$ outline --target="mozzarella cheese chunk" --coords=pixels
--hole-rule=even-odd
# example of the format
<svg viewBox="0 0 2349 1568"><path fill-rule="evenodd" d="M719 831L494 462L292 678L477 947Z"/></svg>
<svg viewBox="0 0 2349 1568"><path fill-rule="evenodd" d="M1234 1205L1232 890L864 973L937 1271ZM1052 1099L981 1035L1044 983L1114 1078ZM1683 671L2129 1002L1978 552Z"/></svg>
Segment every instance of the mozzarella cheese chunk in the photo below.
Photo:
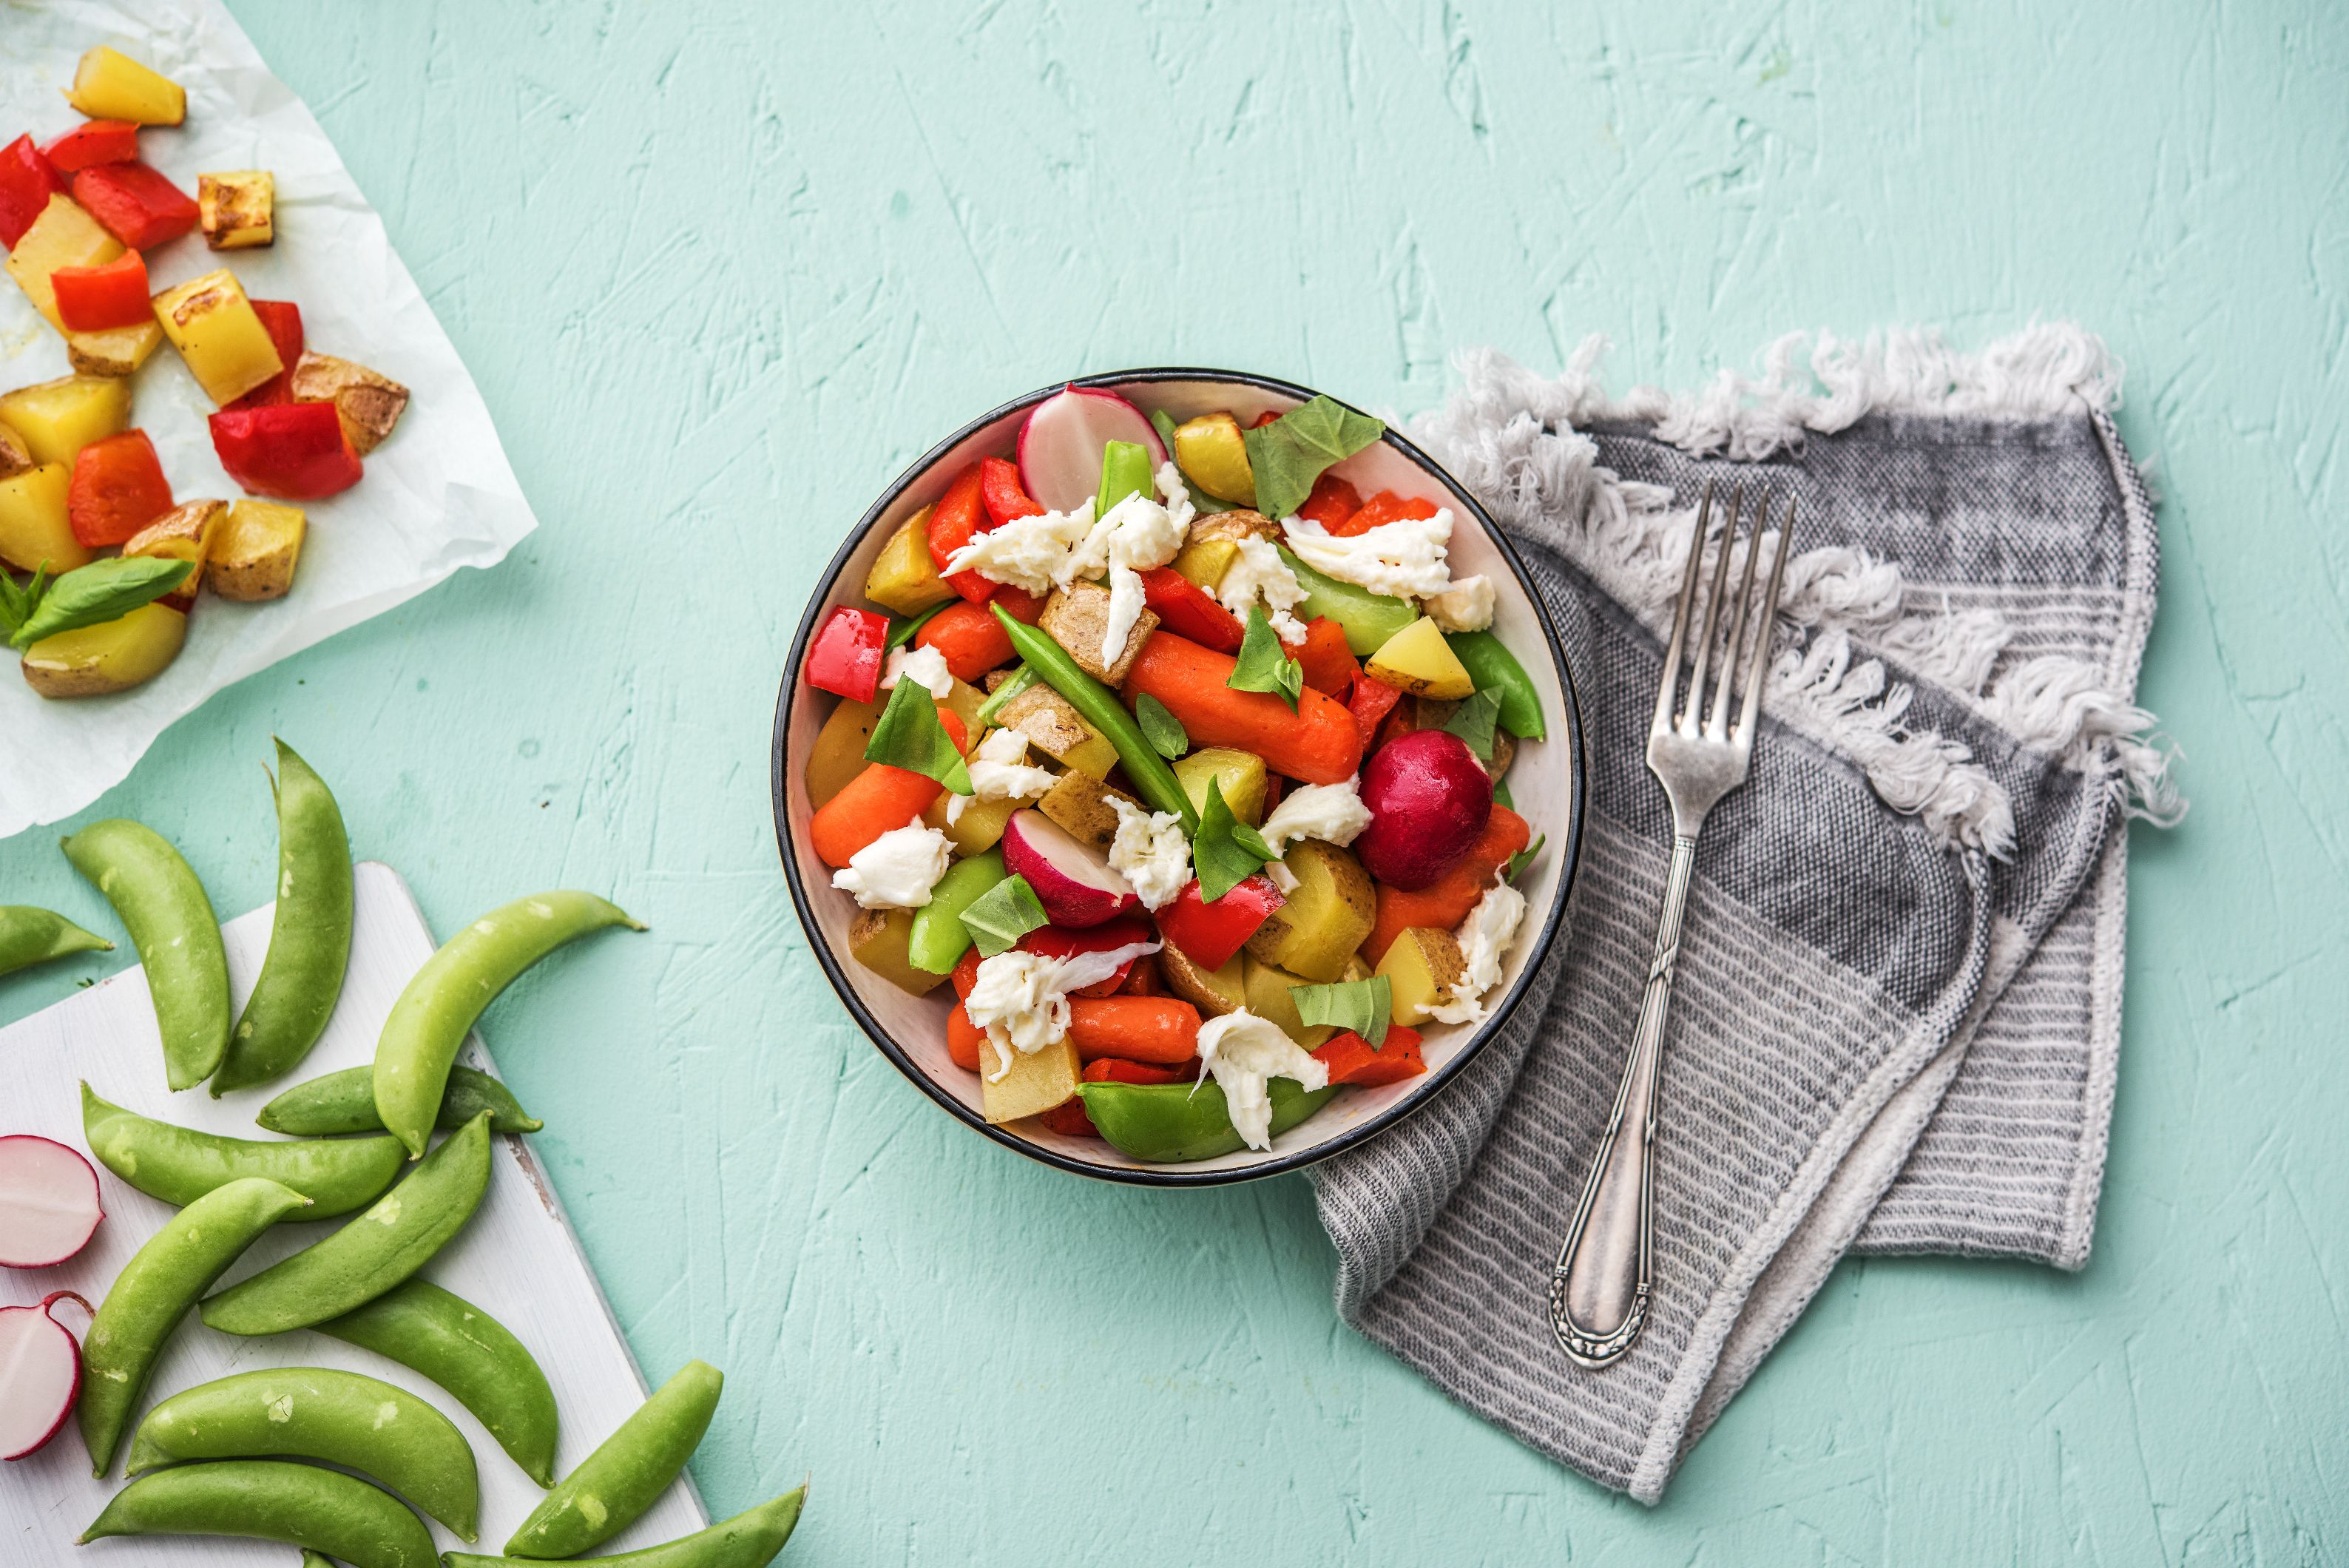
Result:
<svg viewBox="0 0 2349 1568"><path fill-rule="evenodd" d="M1268 1082L1274 1076L1291 1078L1309 1092L1328 1086L1328 1069L1273 1023L1242 1008L1201 1024L1197 1047L1205 1073L1211 1073L1224 1092L1230 1118L1248 1148L1270 1149Z"/></svg>
<svg viewBox="0 0 2349 1568"><path fill-rule="evenodd" d="M1489 1013L1480 998L1501 979L1502 966L1528 906L1524 897L1504 880L1486 891L1454 933L1464 957L1464 972L1450 992L1448 1000L1429 1009L1431 1017L1450 1023L1481 1023Z"/></svg>
<svg viewBox="0 0 2349 1568"><path fill-rule="evenodd" d="M1492 581L1482 574L1454 580L1444 592L1428 597L1423 603L1424 611L1446 632L1467 632L1488 629L1494 620L1495 595Z"/></svg>
<svg viewBox="0 0 2349 1568"><path fill-rule="evenodd" d="M1109 576L1111 598L1103 636L1103 661L1113 666L1123 655L1128 638L1143 607L1146 595L1139 572L1168 565L1181 550L1188 530L1189 498L1176 485L1185 515L1179 521L1174 510L1142 493L1132 495L1115 504L1098 524Z"/></svg>
<svg viewBox="0 0 2349 1568"><path fill-rule="evenodd" d="M948 559L947 575L974 569L988 580L1013 586L1039 597L1082 578L1097 577L1105 567L1104 538L1094 519L1092 500L1087 500L1071 513L1048 512L1007 522L978 535Z"/></svg>
<svg viewBox="0 0 2349 1568"><path fill-rule="evenodd" d="M1151 812L1112 794L1106 802L1118 816L1120 825L1108 853L1109 865L1127 880L1145 907L1154 912L1177 898L1191 877L1189 848L1178 815Z"/></svg>
<svg viewBox="0 0 2349 1568"><path fill-rule="evenodd" d="M1378 594L1418 599L1444 593L1452 585L1446 552L1454 518L1449 509L1439 509L1432 518L1401 518L1349 537L1331 536L1317 520L1290 516L1282 524L1291 550L1308 565L1328 576L1360 586Z"/></svg>
<svg viewBox="0 0 2349 1568"><path fill-rule="evenodd" d="M1359 797L1359 777L1337 784L1292 787L1282 798L1258 831L1277 854L1296 839L1315 838L1342 846L1350 844L1370 825L1371 814Z"/></svg>
<svg viewBox="0 0 2349 1568"><path fill-rule="evenodd" d="M1226 610L1245 623L1251 607L1260 602L1264 605L1270 626L1284 643L1303 642L1306 628L1289 611L1307 597L1297 578L1270 541L1251 535L1237 542L1237 554L1218 582L1215 596Z"/></svg>
<svg viewBox="0 0 2349 1568"><path fill-rule="evenodd" d="M850 857L849 866L833 873L833 886L851 893L861 907L868 909L918 909L930 903L932 890L952 863L949 844L941 831L923 826L917 817L906 826L885 833Z"/></svg>
<svg viewBox="0 0 2349 1568"><path fill-rule="evenodd" d="M1067 993L1108 979L1134 959L1160 950L1160 943L1143 941L1103 951L1078 953L1062 958L1012 949L982 961L963 1007L974 1024L985 1029L999 1064L988 1081L999 1083L1010 1071L1013 1049L1030 1054L1066 1037L1071 1019Z"/></svg>
<svg viewBox="0 0 2349 1568"><path fill-rule="evenodd" d="M1044 768L1026 764L1029 740L1023 732L1009 727L992 730L966 761L976 800L1031 800L1051 790L1058 777Z"/></svg>
<svg viewBox="0 0 2349 1568"><path fill-rule="evenodd" d="M934 699L944 701L951 694L954 679L942 654L934 646L910 649L902 648L891 651L881 684L883 690L893 689L901 680L909 679L930 692Z"/></svg>

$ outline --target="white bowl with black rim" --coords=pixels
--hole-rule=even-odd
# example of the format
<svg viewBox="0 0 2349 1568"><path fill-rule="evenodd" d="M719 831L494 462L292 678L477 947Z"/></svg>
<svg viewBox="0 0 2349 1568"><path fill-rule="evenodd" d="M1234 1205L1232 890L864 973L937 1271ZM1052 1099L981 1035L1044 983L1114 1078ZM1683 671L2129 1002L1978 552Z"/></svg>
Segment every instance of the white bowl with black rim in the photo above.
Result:
<svg viewBox="0 0 2349 1568"><path fill-rule="evenodd" d="M851 958L847 935L858 908L812 851L807 827L813 812L802 781L805 760L837 698L807 686L799 677L814 628L838 606L870 607L860 592L869 568L898 524L941 496L954 476L983 456L1010 456L1027 412L1063 387L1044 387L978 417L929 450L888 486L853 528L824 570L795 633L781 688L771 743L771 793L779 846L792 899L819 963L849 1012L886 1058L938 1106L977 1132L1043 1164L1099 1179L1165 1187L1219 1185L1297 1170L1374 1138L1438 1093L1506 1024L1558 938L1578 857L1585 793L1584 739L1571 671L1525 565L1474 497L1433 461L1394 431L1331 470L1366 496L1385 489L1449 506L1455 520L1449 551L1454 577L1484 573L1498 590L1494 631L1519 659L1540 693L1548 737L1520 744L1506 779L1516 810L1547 842L1517 884L1529 907L1483 1024L1423 1027L1424 1075L1383 1086L1345 1088L1307 1121L1275 1137L1271 1150L1244 1149L1196 1163L1160 1164L1133 1160L1102 1140L1062 1136L1030 1121L991 1126L981 1114L979 1078L949 1060L946 1040L951 988L916 998ZM1083 378L1068 384L1115 391L1147 410L1163 410L1176 421L1226 410L1245 427L1265 412L1283 413L1317 395L1310 389L1259 375L1191 368L1163 368Z"/></svg>

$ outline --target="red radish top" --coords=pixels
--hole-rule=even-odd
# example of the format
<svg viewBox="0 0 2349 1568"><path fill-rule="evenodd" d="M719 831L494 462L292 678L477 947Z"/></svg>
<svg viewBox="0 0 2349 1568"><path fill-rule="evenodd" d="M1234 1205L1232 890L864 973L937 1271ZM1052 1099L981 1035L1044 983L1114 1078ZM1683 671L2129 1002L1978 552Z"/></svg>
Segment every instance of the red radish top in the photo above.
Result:
<svg viewBox="0 0 2349 1568"><path fill-rule="evenodd" d="M1153 471L1166 461L1166 451L1146 415L1132 402L1111 391L1071 386L1037 405L1021 426L1018 445L1018 470L1027 493L1043 505L1060 513L1071 511L1099 493L1104 445L1112 440L1141 444L1150 452Z"/></svg>

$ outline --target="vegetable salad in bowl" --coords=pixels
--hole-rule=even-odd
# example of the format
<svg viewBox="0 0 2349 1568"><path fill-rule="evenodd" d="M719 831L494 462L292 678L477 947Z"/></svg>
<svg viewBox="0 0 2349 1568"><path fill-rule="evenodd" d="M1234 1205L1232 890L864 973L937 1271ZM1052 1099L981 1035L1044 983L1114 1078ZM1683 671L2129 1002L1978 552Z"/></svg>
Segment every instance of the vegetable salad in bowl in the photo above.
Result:
<svg viewBox="0 0 2349 1568"><path fill-rule="evenodd" d="M804 622L778 716L776 808L795 898L835 984L886 1054L965 1119L1053 1164L1131 1179L1229 1180L1306 1164L1379 1129L1461 1064L1516 998L1550 938L1570 877L1580 803L1578 732L1562 657L1514 557L1465 493L1379 421L1331 399L1255 378L1188 371L1139 373L1042 392L985 419L916 466L852 538Z"/></svg>

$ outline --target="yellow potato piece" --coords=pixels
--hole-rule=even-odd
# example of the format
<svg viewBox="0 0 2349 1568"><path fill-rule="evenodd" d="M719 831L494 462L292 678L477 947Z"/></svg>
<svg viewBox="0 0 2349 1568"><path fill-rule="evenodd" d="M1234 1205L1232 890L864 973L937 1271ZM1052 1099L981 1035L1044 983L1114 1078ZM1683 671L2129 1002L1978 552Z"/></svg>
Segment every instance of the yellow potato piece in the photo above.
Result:
<svg viewBox="0 0 2349 1568"><path fill-rule="evenodd" d="M44 698L65 699L102 695L120 691L146 682L170 665L185 640L186 615L160 603L150 603L116 620L39 639L25 651L21 668L29 686Z"/></svg>
<svg viewBox="0 0 2349 1568"><path fill-rule="evenodd" d="M1162 973L1174 994L1196 1005L1206 1017L1226 1015L1247 1005L1244 955L1236 955L1218 970L1206 970L1170 941L1163 946L1158 956Z"/></svg>
<svg viewBox="0 0 2349 1568"><path fill-rule="evenodd" d="M193 599L202 585L206 559L216 531L229 511L228 504L219 500L196 500L179 505L146 525L122 545L121 554L127 557L151 557L191 562L193 569L169 598L185 603Z"/></svg>
<svg viewBox="0 0 2349 1568"><path fill-rule="evenodd" d="M0 421L19 434L36 463L64 463L69 467L82 447L128 429L132 399L129 385L119 379L87 376L71 376L16 389L0 397Z"/></svg>
<svg viewBox="0 0 2349 1568"><path fill-rule="evenodd" d="M179 125L184 121L186 97L184 89L160 74L106 46L98 46L87 51L79 62L74 83L65 95L74 108L91 119L129 120L142 125Z"/></svg>
<svg viewBox="0 0 2349 1568"><path fill-rule="evenodd" d="M289 389L295 401L330 401L335 405L344 434L357 453L364 458L390 435L411 396L407 387L356 362L305 351L289 377Z"/></svg>
<svg viewBox="0 0 2349 1568"><path fill-rule="evenodd" d="M1309 983L1300 976L1263 961L1245 950L1241 956L1247 1004L1250 1012L1274 1023L1307 1051L1318 1048L1338 1032L1333 1025L1304 1025L1290 991L1295 985Z"/></svg>
<svg viewBox="0 0 2349 1568"><path fill-rule="evenodd" d="M40 313L60 334L67 331L57 311L51 275L63 266L98 266L121 256L125 248L86 211L62 193L56 193L8 254L7 271Z"/></svg>
<svg viewBox="0 0 2349 1568"><path fill-rule="evenodd" d="M1464 959L1452 932L1438 929L1411 927L1398 935L1375 971L1390 979L1392 992L1392 1021L1398 1024L1414 1027L1430 1020L1430 1010L1440 1002L1464 972Z"/></svg>
<svg viewBox="0 0 2349 1568"><path fill-rule="evenodd" d="M1172 764L1172 769L1195 810L1205 811L1210 781L1218 784L1226 805L1236 818L1252 826L1261 826L1268 790L1267 770L1261 756L1237 748L1209 747L1192 752Z"/></svg>
<svg viewBox="0 0 2349 1568"><path fill-rule="evenodd" d="M997 715L1003 727L1019 729L1035 748L1068 767L1097 779L1105 779L1118 760L1113 745L1064 699L1040 682L1013 698Z"/></svg>
<svg viewBox="0 0 2349 1568"><path fill-rule="evenodd" d="M1220 411L1195 418L1175 428L1174 455L1182 473L1206 493L1226 502L1253 507L1256 500L1255 483L1241 430L1231 413Z"/></svg>
<svg viewBox="0 0 2349 1568"><path fill-rule="evenodd" d="M297 506L245 498L231 506L210 546L205 581L217 597L236 601L261 601L283 597L292 587L306 530L306 514Z"/></svg>
<svg viewBox="0 0 2349 1568"><path fill-rule="evenodd" d="M32 572L46 565L53 576L88 563L94 554L71 533L67 505L71 469L65 463L47 462L0 482L0 561L20 571Z"/></svg>
<svg viewBox="0 0 2349 1568"><path fill-rule="evenodd" d="M843 698L827 719L812 748L802 774L812 810L820 810L867 766L864 753L881 712L879 702L858 702Z"/></svg>
<svg viewBox="0 0 2349 1568"><path fill-rule="evenodd" d="M1371 877L1347 849L1319 840L1308 839L1292 846L1282 858L1299 885L1247 940L1248 952L1315 983L1332 983L1343 976L1349 962L1375 923L1376 895Z"/></svg>
<svg viewBox="0 0 2349 1568"><path fill-rule="evenodd" d="M916 969L910 961L909 944L912 911L900 909L860 909L850 929L849 938L852 956L863 966L916 997L926 994L948 977Z"/></svg>
<svg viewBox="0 0 2349 1568"><path fill-rule="evenodd" d="M124 327L95 331L67 333L67 339L69 361L77 374L89 377L121 378L133 374L153 353L164 337L160 323L150 320Z"/></svg>
<svg viewBox="0 0 2349 1568"><path fill-rule="evenodd" d="M1432 618L1423 617L1395 634L1372 653L1364 668L1372 678L1413 694L1444 700L1464 700L1474 694L1474 681L1444 639L1441 627Z"/></svg>
<svg viewBox="0 0 2349 1568"><path fill-rule="evenodd" d="M956 591L936 571L928 547L927 528L934 506L926 506L899 524L867 574L864 597L903 617L913 617L956 596Z"/></svg>
<svg viewBox="0 0 2349 1568"><path fill-rule="evenodd" d="M199 175L200 227L210 248L219 250L268 246L274 243L274 177L268 171L255 170Z"/></svg>
<svg viewBox="0 0 2349 1568"><path fill-rule="evenodd" d="M204 391L218 404L225 404L263 384L285 369L273 338L250 303L238 279L222 268L155 295L151 302L157 318Z"/></svg>
<svg viewBox="0 0 2349 1568"><path fill-rule="evenodd" d="M1009 816L1022 803L1006 800L968 801L958 817L951 824L947 820L947 802L959 797L942 792L923 813L923 823L943 833L960 857L968 857L994 847L1002 838Z"/></svg>
<svg viewBox="0 0 2349 1568"><path fill-rule="evenodd" d="M1078 1096L1081 1067L1074 1043L1065 1038L1030 1054L1012 1048L1010 1068L1000 1083L989 1081L1001 1064L992 1043L982 1044L979 1055L983 1115L989 1123L998 1125L1040 1114Z"/></svg>

